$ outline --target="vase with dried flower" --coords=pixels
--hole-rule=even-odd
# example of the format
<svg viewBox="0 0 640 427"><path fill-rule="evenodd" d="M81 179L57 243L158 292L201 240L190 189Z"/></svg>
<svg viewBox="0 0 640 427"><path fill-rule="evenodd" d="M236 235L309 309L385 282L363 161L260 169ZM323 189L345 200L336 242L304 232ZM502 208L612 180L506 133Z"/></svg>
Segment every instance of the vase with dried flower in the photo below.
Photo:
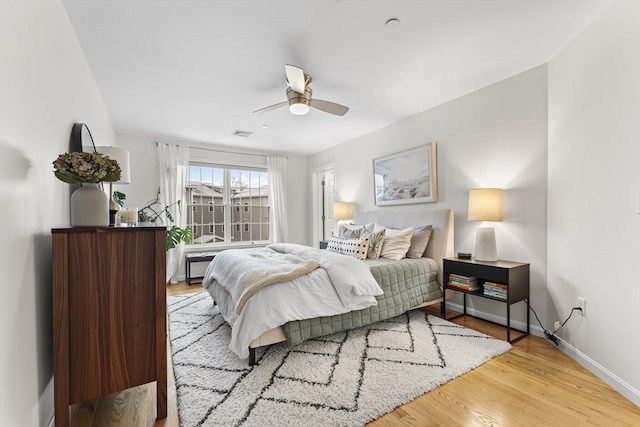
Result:
<svg viewBox="0 0 640 427"><path fill-rule="evenodd" d="M121 170L117 161L96 152L74 152L60 154L53 163L55 176L63 182L71 184L78 184L82 186L73 192L70 206L72 226L109 226L109 198L99 185L103 182L110 182L119 181L121 174Z"/></svg>

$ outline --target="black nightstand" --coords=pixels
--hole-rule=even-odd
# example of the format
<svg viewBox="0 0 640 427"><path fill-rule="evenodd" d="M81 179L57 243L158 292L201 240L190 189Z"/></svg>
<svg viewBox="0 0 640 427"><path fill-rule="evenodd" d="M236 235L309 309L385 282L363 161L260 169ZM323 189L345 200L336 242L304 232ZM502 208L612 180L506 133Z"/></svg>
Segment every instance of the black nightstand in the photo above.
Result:
<svg viewBox="0 0 640 427"><path fill-rule="evenodd" d="M488 262L455 258L444 258L443 263L443 282L446 289L462 292L464 296L463 313L450 318L446 319L446 297L443 302L442 307L445 320L453 319L467 314L467 294L502 302L506 304L507 310L506 324L507 330L507 342L514 342L530 334L530 318L528 306L530 282L530 266L526 263L503 261ZM524 300L527 305L527 321L526 332L510 326L510 309L511 305ZM466 291L450 286L449 283L451 274L477 278L479 289L474 291ZM485 282L492 282L506 286L506 294L502 297L485 294ZM511 329L524 333L511 341Z"/></svg>
<svg viewBox="0 0 640 427"><path fill-rule="evenodd" d="M319 244L319 248L322 249L326 249L328 244L328 241L320 241Z"/></svg>

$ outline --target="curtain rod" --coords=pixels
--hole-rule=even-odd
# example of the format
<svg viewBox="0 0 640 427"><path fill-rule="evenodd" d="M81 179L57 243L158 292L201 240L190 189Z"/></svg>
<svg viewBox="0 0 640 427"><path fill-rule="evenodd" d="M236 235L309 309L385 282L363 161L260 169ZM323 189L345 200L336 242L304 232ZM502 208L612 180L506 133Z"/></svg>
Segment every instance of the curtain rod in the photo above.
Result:
<svg viewBox="0 0 640 427"><path fill-rule="evenodd" d="M275 154L259 154L243 152L224 150L212 148L206 148L195 146L191 146L189 145L189 148L207 151L211 151L215 152L226 153L242 155L256 156L259 157L266 157L269 155L277 155ZM160 143L156 141L155 140L155 144L157 145ZM289 156L283 156L287 159L289 159Z"/></svg>

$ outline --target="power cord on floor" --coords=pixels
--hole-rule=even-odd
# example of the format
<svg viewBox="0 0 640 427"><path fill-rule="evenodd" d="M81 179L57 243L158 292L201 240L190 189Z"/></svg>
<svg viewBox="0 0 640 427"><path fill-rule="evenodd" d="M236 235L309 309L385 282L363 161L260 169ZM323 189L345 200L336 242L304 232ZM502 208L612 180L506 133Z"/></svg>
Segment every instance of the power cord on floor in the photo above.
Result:
<svg viewBox="0 0 640 427"><path fill-rule="evenodd" d="M551 341L557 346L559 346L560 340L555 334L559 330L565 325L572 316L575 311L582 311L582 307L574 307L565 321L561 323L559 327L553 332L551 332L544 327L538 317L535 311L527 300L527 306L533 313L540 326L543 330L546 338Z"/></svg>

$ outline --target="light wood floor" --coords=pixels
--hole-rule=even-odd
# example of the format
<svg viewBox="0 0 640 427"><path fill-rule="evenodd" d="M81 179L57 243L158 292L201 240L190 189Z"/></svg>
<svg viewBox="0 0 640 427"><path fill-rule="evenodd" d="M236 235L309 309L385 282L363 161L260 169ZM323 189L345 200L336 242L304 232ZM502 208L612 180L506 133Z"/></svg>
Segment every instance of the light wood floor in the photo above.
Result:
<svg viewBox="0 0 640 427"><path fill-rule="evenodd" d="M563 353L548 341L538 337L529 336L515 343L512 350L430 392L370 423L369 427L394 426L505 426L513 427L550 426L640 426L640 409ZM169 387L168 418L155 422L155 384L141 386L73 406L71 412L71 426L109 426L155 426L178 427L178 422L174 379L169 351ZM464 317L453 320L457 323L503 339L507 338L505 328L470 317ZM188 286L182 282L168 287L168 296L200 291L199 285ZM429 307L427 311L438 316L438 307Z"/></svg>

